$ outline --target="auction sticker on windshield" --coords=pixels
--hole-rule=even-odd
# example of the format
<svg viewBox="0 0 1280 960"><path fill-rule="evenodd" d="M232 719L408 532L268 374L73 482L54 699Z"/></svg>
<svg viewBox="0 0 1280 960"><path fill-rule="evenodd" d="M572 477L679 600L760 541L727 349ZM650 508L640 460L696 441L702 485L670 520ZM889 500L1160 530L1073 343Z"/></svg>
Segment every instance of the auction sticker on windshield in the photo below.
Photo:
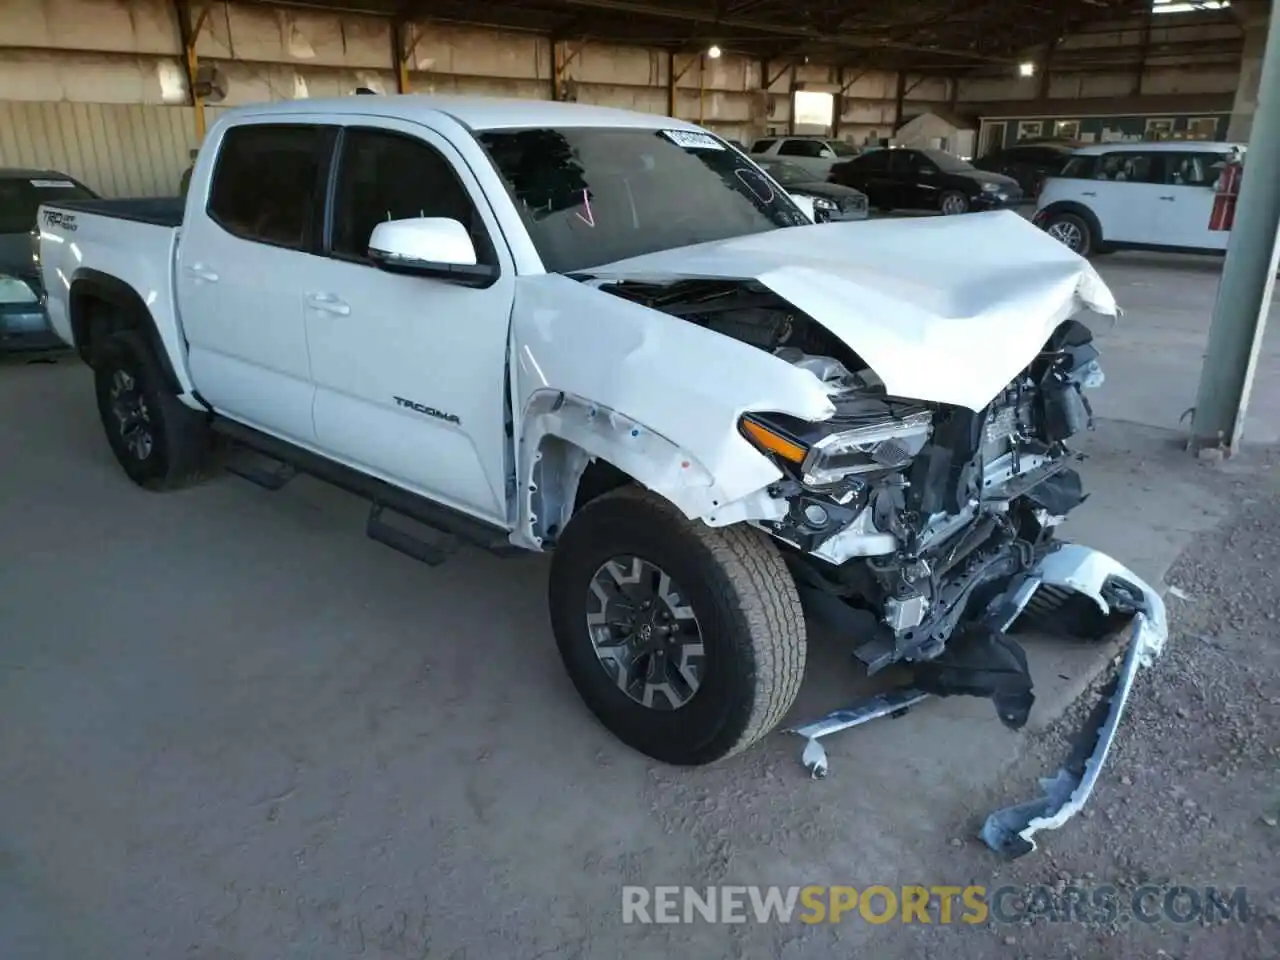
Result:
<svg viewBox="0 0 1280 960"><path fill-rule="evenodd" d="M661 130L661 134L665 136L680 147L687 149L695 149L726 150L725 146L710 135L694 131L674 130Z"/></svg>

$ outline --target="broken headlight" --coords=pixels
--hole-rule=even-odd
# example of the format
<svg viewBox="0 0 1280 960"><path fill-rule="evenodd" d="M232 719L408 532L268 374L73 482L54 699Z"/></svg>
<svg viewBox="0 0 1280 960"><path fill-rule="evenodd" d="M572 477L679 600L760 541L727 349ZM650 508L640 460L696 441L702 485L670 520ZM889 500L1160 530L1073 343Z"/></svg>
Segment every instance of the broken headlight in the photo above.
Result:
<svg viewBox="0 0 1280 960"><path fill-rule="evenodd" d="M773 419L750 414L742 419L742 431L757 448L795 464L805 485L819 487L834 484L851 475L900 468L909 464L924 448L931 434L932 416L929 412L921 412L902 417L887 417L882 421L830 432L811 440L783 428Z"/></svg>
<svg viewBox="0 0 1280 960"><path fill-rule="evenodd" d="M847 475L906 466L920 453L930 437L932 415L925 412L904 418L842 431L828 435L812 445L801 467L803 483L812 486L822 486L837 482Z"/></svg>

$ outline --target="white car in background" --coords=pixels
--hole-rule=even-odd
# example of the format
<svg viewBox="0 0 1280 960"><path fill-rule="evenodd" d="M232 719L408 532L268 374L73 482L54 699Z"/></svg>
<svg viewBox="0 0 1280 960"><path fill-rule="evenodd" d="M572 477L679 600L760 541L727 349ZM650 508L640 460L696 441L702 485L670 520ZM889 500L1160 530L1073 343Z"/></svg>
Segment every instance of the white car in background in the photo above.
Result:
<svg viewBox="0 0 1280 960"><path fill-rule="evenodd" d="M749 155L754 159L781 159L803 168L821 180L825 180L834 164L858 155L859 150L843 141L813 136L780 136L757 139L752 143Z"/></svg>
<svg viewBox="0 0 1280 960"><path fill-rule="evenodd" d="M1060 174L1045 181L1032 222L1079 254L1106 253L1118 249L1145 249L1198 253L1225 253L1230 231L1209 229L1217 181L1230 158L1245 154L1243 145L1223 142L1167 141L1155 142L1098 144L1077 149Z"/></svg>

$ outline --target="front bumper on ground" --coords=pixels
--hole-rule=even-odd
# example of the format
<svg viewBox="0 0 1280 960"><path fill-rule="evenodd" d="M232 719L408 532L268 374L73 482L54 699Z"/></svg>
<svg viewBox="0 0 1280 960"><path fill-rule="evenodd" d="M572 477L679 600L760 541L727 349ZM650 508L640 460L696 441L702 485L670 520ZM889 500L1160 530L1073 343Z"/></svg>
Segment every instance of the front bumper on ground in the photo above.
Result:
<svg viewBox="0 0 1280 960"><path fill-rule="evenodd" d="M1056 829L1081 810L1091 794L1106 761L1138 672L1151 664L1163 650L1168 634L1165 606L1159 594L1112 557L1085 546L1063 542L991 604L993 627L1002 631L1011 627L1042 587L1084 595L1093 601L1101 615L1099 623L1115 624L1114 617L1132 616L1126 632L1129 641L1125 658L1108 694L1098 703L1075 738L1072 754L1055 774L1041 780L1042 797L998 810L988 817L979 835L994 851L1010 859L1035 850L1034 835L1042 830ZM802 760L815 778L825 777L830 765L819 738L884 716L900 714L929 696L920 690L906 689L872 697L791 731L806 739Z"/></svg>

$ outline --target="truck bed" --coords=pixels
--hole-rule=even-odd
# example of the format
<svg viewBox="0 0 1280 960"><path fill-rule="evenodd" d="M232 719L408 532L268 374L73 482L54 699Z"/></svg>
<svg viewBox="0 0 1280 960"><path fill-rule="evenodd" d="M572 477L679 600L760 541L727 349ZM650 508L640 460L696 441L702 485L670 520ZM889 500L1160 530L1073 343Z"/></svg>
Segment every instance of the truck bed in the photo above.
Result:
<svg viewBox="0 0 1280 960"><path fill-rule="evenodd" d="M165 197L161 198L131 198L86 200L46 204L59 210L85 213L166 227L180 227L183 220L185 201L182 197Z"/></svg>
<svg viewBox="0 0 1280 960"><path fill-rule="evenodd" d="M183 201L177 198L80 201L42 204L38 217L40 233L40 269L46 291L49 322L60 339L73 346L76 342L71 320L72 287L108 300L128 299L123 309L145 310L153 317L165 351L176 358L185 355L174 297L174 264L183 215ZM190 389L183 370L175 371L183 391Z"/></svg>

